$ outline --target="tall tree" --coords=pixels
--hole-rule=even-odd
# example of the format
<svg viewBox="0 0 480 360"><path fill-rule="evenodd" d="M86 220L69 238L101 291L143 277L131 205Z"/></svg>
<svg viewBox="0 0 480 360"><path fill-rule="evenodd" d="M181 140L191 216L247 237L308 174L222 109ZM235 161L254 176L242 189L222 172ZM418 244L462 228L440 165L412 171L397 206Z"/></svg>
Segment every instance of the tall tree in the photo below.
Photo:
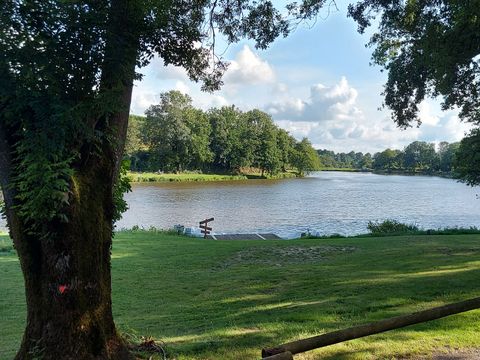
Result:
<svg viewBox="0 0 480 360"><path fill-rule="evenodd" d="M240 120L242 112L233 106L225 106L219 109L214 108L209 111L208 115L212 131L210 147L213 154L213 166L220 169L230 171L234 170L235 166L234 156L241 147L240 142Z"/></svg>
<svg viewBox="0 0 480 360"><path fill-rule="evenodd" d="M454 160L455 172L463 181L469 185L474 186L480 185L480 129L475 129L461 141L458 149L455 155L456 159Z"/></svg>
<svg viewBox="0 0 480 360"><path fill-rule="evenodd" d="M433 169L435 165L436 157L435 150L435 146L433 143L429 143L422 141L415 141L405 147L403 154L403 163L404 167L413 171L417 170L428 169Z"/></svg>
<svg viewBox="0 0 480 360"><path fill-rule="evenodd" d="M444 110L455 108L460 108L460 118L480 127L480 9L479 2L475 0L460 1L456 0L391 1L377 0L363 0L349 6L349 14L357 21L360 33L373 24L373 19L378 18L378 31L371 37L370 46L374 46L373 61L388 70L388 78L384 92L384 104L392 110L394 121L402 128L408 127L414 122L420 125L418 105L428 97L434 98L439 96L443 99L442 106ZM475 164L469 161L462 168L461 177L471 184L467 166ZM473 134L465 141L470 145L477 134ZM475 178L477 169L471 166L471 176Z"/></svg>
<svg viewBox="0 0 480 360"><path fill-rule="evenodd" d="M437 155L438 159L438 170L445 173L451 173L453 166L456 161L456 154L460 145L457 141L456 143L440 142L438 149Z"/></svg>
<svg viewBox="0 0 480 360"><path fill-rule="evenodd" d="M145 145L142 140L141 132L145 118L141 116L135 115L129 115L129 122L128 127L125 144L125 151L124 151L126 155L132 155L137 152L143 149Z"/></svg>
<svg viewBox="0 0 480 360"><path fill-rule="evenodd" d="M128 160L129 164L129 170L138 171L142 170L146 170L146 164L148 163L149 153L147 150L147 147L143 140L143 137L141 132L143 127L144 117L135 115L130 115L129 120L125 144L125 156Z"/></svg>
<svg viewBox="0 0 480 360"><path fill-rule="evenodd" d="M398 150L387 149L383 151L375 154L373 158L373 167L378 170L391 170L398 169L402 166L401 161L400 162L402 153Z"/></svg>
<svg viewBox="0 0 480 360"><path fill-rule="evenodd" d="M291 162L291 155L295 145L296 141L294 137L289 134L286 130L279 128L277 130L277 144L279 151L280 159L280 163L282 171L286 171Z"/></svg>
<svg viewBox="0 0 480 360"><path fill-rule="evenodd" d="M246 122L246 133L244 137L244 145L251 149L250 153L253 166L260 168L263 176L265 171L274 174L278 172L280 168L280 152L277 146L277 140L276 127L270 115L257 109L254 109L244 114L244 119Z"/></svg>
<svg viewBox="0 0 480 360"><path fill-rule="evenodd" d="M292 160L292 165L297 171L299 175L303 176L306 172L320 169L320 159L316 150L312 146L310 142L307 138L303 138L301 141L296 144L291 156Z"/></svg>
<svg viewBox="0 0 480 360"><path fill-rule="evenodd" d="M118 195L117 180L125 141L133 82L137 78L136 67L144 66L157 54L165 63L184 67L192 80L202 81L205 89L218 88L226 64L211 55L215 32L222 32L230 43L245 37L255 39L257 47L264 48L277 37L289 33L289 21L268 1L198 1L88 0L83 2L56 0L37 1L6 0L0 8L0 185L3 192L10 234L16 247L25 281L27 308L27 327L16 359L122 359L131 357L116 331L111 310L110 256L113 225L119 211L114 202ZM299 20L313 16L323 1L312 7L299 2L288 6L288 15Z"/></svg>
<svg viewBox="0 0 480 360"><path fill-rule="evenodd" d="M213 154L210 148L211 126L208 118L204 111L192 107L191 109L186 110L184 114L186 123L191 133L191 138L188 157L188 165L189 169L197 169L204 170L208 164L213 160Z"/></svg>
<svg viewBox="0 0 480 360"><path fill-rule="evenodd" d="M203 111L196 109L192 106L192 100L189 96L178 91L174 90L160 94L160 104L150 106L147 110L145 119L141 130L143 139L148 146L151 157L150 161L153 167L166 171L181 171L190 167L201 168L205 162L210 160L211 154L209 147L210 125Z"/></svg>

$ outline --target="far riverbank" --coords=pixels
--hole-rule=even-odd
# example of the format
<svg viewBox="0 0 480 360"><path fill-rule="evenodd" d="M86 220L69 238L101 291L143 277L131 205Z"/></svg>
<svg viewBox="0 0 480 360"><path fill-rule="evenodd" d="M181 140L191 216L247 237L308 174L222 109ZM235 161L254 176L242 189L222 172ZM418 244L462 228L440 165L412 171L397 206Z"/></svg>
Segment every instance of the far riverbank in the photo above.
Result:
<svg viewBox="0 0 480 360"><path fill-rule="evenodd" d="M284 179L300 177L296 172L284 172L274 175L269 175L258 173L234 174L216 174L188 172L182 173L164 173L142 172L128 172L127 176L130 181L135 183L150 182L195 182L218 181L233 181L255 179Z"/></svg>
<svg viewBox="0 0 480 360"><path fill-rule="evenodd" d="M263 180L167 182L138 182L132 184L133 191L124 195L129 208L117 225L117 229L137 227L167 229L179 224L189 227L198 226L198 221L214 216L213 229L214 233L273 233L286 238L298 237L305 232L326 234L357 235L365 232L369 221L382 221L386 219L395 219L406 224L413 224L422 229L432 229L448 227L480 227L480 210L476 196L478 190L448 179L422 176L383 176L370 173L322 171L314 172L303 178L286 179L281 181Z"/></svg>
<svg viewBox="0 0 480 360"><path fill-rule="evenodd" d="M232 174L219 174L191 172L173 173L136 172L128 172L127 176L130 181L134 183L155 182L196 182L219 181L233 181L259 179L266 180L270 179L274 180L283 179L302 178L302 176L292 170L274 175L265 174L263 175L259 172ZM372 173L379 175L394 175L417 176L433 176L454 179L453 173L431 172L422 171L390 170L360 169L350 168L323 168L318 170L322 172Z"/></svg>
<svg viewBox="0 0 480 360"><path fill-rule="evenodd" d="M323 168L317 171L347 172L352 172L371 173L379 175L393 175L416 176L433 176L452 179L456 178L454 174L450 172L430 171L424 171L418 170L416 171L400 169L390 169L380 170L365 168L361 169L353 168Z"/></svg>

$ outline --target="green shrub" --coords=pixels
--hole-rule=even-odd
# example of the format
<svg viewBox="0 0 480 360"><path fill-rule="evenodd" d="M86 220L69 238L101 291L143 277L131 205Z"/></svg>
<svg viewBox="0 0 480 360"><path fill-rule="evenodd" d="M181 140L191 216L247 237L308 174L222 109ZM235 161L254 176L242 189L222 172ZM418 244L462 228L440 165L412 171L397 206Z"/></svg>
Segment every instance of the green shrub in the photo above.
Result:
<svg viewBox="0 0 480 360"><path fill-rule="evenodd" d="M452 227L448 228L436 229L431 229L423 231L420 233L427 235L455 235L474 234L478 234L480 233L480 229L476 227L463 228L461 227Z"/></svg>
<svg viewBox="0 0 480 360"><path fill-rule="evenodd" d="M371 234L377 236L397 234L404 234L415 233L419 231L418 227L412 224L405 224L395 220L388 219L381 222L375 221L369 221L367 227Z"/></svg>
<svg viewBox="0 0 480 360"><path fill-rule="evenodd" d="M1 236L0 234L0 255L2 254L9 253L14 251L13 243L12 242L8 237L9 236Z"/></svg>

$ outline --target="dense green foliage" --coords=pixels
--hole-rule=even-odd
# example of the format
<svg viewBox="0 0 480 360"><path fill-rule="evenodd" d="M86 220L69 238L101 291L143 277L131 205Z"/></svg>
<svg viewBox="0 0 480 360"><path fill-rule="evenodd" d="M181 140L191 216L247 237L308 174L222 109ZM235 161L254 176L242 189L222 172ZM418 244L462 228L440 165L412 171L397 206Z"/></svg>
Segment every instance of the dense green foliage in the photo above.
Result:
<svg viewBox="0 0 480 360"><path fill-rule="evenodd" d="M260 169L262 176L265 172L273 176L288 169L295 169L299 174L319 168L318 157L307 138L298 142L284 130L275 125L270 115L256 109L244 112L233 106L211 109L207 112L194 108L190 97L177 91L171 91L161 94L160 104L151 106L147 109L145 118L132 116L127 136L126 153L131 162L133 171L148 171L179 172L187 170L213 171L224 173L239 173L243 167Z"/></svg>
<svg viewBox="0 0 480 360"><path fill-rule="evenodd" d="M389 149L376 153L372 157L370 153L363 154L362 152L337 153L327 150L317 150L322 167L328 168L369 170L371 169L379 171L399 171L415 173L416 172L432 174L456 174L456 170L460 170L460 163L465 161L458 160L457 152L461 143L456 143L440 142L436 149L435 144L422 141L414 141L402 150L395 150ZM469 150L465 152L467 157L471 149L469 146Z"/></svg>
<svg viewBox="0 0 480 360"><path fill-rule="evenodd" d="M480 129L478 128L474 130L460 142L459 148L456 154L455 167L459 177L461 179L468 184L472 186L480 185Z"/></svg>
<svg viewBox="0 0 480 360"><path fill-rule="evenodd" d="M7 0L0 4L0 185L3 195L8 226L22 264L28 308L25 334L16 358L69 359L129 359L128 350L116 332L111 311L110 256L113 223L125 206L120 194L129 187L119 176L123 155L133 83L142 77L135 71L148 64L156 55L164 64L182 67L192 81L200 81L204 90L218 89L227 64L215 54L215 34L223 34L228 44L244 38L253 39L257 48L264 49L279 36L286 36L298 22L314 17L324 0L310 7L309 2L287 4L285 10L278 9L269 1L231 1L95 0L77 1L49 0L41 1Z"/></svg>
<svg viewBox="0 0 480 360"><path fill-rule="evenodd" d="M317 150L320 160L322 167L328 168L349 169L372 169L372 155L369 153L364 154L361 152L356 152L352 151L348 153L335 153L334 151L323 149L319 149L321 150Z"/></svg>
<svg viewBox="0 0 480 360"><path fill-rule="evenodd" d="M211 153L208 146L210 127L204 113L192 106L190 97L177 91L172 91L160 94L160 104L150 106L146 113L146 117L143 121L140 131L143 142L149 150L151 164L164 171L171 172L177 172L187 169L196 169L200 167L211 159Z"/></svg>
<svg viewBox="0 0 480 360"><path fill-rule="evenodd" d="M428 236L401 236L397 237L266 241L219 241L187 238L159 233L128 232L117 233L112 252L113 309L121 332L149 336L164 343L169 358L181 360L206 359L259 359L261 348L327 332L466 299L480 295L477 286L480 263L480 235ZM307 359L350 360L408 358L430 358L433 354L455 349L477 348L480 328L480 311L474 311L440 320L332 346L304 355ZM1 291L0 310L2 325L0 340L0 359L12 359L20 341L25 319L25 303L18 261L14 254L0 254Z"/></svg>
<svg viewBox="0 0 480 360"><path fill-rule="evenodd" d="M388 171L397 170L415 173L415 172L430 173L452 174L455 170L455 165L456 153L460 143L455 143L441 142L438 146L437 152L434 144L421 141L415 141L404 148L404 151L387 149L374 155L372 167L376 170L381 170Z"/></svg>
<svg viewBox="0 0 480 360"><path fill-rule="evenodd" d="M216 32L224 35L229 43L238 41L244 37L254 40L257 48L265 48L279 36L286 36L294 27L292 23L312 18L323 4L322 0L313 5L301 2L287 5L285 11L279 10L269 1L130 1L88 1L84 2L53 1L8 1L2 4L0 11L0 121L2 141L0 152L8 154L6 164L0 164L0 179L5 190L7 182L14 193L16 212L26 224L39 229L52 220L67 221L72 179L90 156L106 156L115 162L112 182L116 181L124 140L123 123L118 116L129 109L133 79L140 78L134 68L147 65L156 54L164 63L183 67L192 81L201 81L205 90L218 89L227 64L221 58L213 55Z"/></svg>
<svg viewBox="0 0 480 360"><path fill-rule="evenodd" d="M418 116L420 103L427 98L441 97L443 101L442 106L444 110L456 108L460 109L460 118L477 126L480 125L480 9L478 1L440 0L406 1L363 0L349 6L349 14L357 21L360 33L373 24L378 24L378 30L371 36L370 46L374 47L373 61L388 71L388 78L384 92L386 106L392 110L394 121L402 128L410 126L412 122L420 123ZM475 131L463 141L457 163L459 177L471 185L479 185L478 168L478 131ZM415 166L425 166L424 161L416 157Z"/></svg>
<svg viewBox="0 0 480 360"><path fill-rule="evenodd" d="M381 222L369 221L367 227L373 236L383 236L399 234L406 235L410 233L414 233L419 230L417 226L402 223L396 220L385 220Z"/></svg>
<svg viewBox="0 0 480 360"><path fill-rule="evenodd" d="M480 58L480 8L477 1L437 0L405 1L364 0L349 6L349 13L358 23L360 33L373 23L378 25L378 31L371 37L370 46L374 46L373 61L388 70L388 80L385 87L385 103L393 112L394 119L399 126L406 127L413 121L418 121L418 105L427 97L443 96L443 109L461 108L460 117L468 121L479 125L480 91ZM378 16L379 23L371 21Z"/></svg>

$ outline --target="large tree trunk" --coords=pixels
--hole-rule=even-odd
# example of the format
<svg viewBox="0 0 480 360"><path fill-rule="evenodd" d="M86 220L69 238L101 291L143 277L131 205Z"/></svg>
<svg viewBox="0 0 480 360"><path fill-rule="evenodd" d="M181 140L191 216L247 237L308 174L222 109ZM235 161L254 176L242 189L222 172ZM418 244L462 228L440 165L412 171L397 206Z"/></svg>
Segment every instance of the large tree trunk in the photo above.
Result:
<svg viewBox="0 0 480 360"><path fill-rule="evenodd" d="M91 173L81 174L75 177L68 214L70 221L65 223L50 224L56 227L55 232L43 238L36 236L28 235L18 217L11 211L9 218L10 232L19 256L25 281L27 308L27 324L21 347L15 359L27 359L40 358L45 360L68 359L130 359L129 354L125 345L116 332L111 309L111 278L110 255L112 240L112 212L111 183L108 177L92 168Z"/></svg>
<svg viewBox="0 0 480 360"><path fill-rule="evenodd" d="M71 359L109 359L122 360L131 358L126 345L116 331L112 315L110 254L111 250L114 207L113 200L113 189L117 176L125 140L139 41L137 27L141 25L141 3L134 0L112 0L100 91L117 104L115 113L101 113L97 119L85 119L86 126L106 134L100 145L90 146L87 139L82 144L78 163L73 164L74 175L70 181L69 204L64 211L68 222L56 221L42 225L42 231L32 234L17 212L15 188L9 185L16 160L11 158L17 145L17 140L0 122L0 185L4 194L9 230L19 257L24 277L27 308L27 323L22 343L17 355L16 360L37 359L48 360Z"/></svg>

